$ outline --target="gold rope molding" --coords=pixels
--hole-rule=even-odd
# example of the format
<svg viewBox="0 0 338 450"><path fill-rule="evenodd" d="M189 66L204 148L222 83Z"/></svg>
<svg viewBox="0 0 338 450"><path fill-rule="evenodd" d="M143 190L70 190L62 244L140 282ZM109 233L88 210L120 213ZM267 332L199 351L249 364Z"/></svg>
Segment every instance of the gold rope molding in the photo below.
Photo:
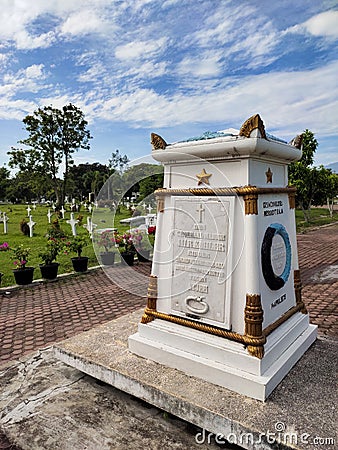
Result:
<svg viewBox="0 0 338 450"><path fill-rule="evenodd" d="M254 186L246 186L242 187L216 188L190 188L184 189L162 188L156 190L154 194L158 196L181 195L198 195L202 196L207 195L207 196L226 195L224 196L236 195L243 196L253 194L253 195L266 194L291 194L296 192L296 187L291 187L277 188L269 187L265 188L261 187L258 188Z"/></svg>

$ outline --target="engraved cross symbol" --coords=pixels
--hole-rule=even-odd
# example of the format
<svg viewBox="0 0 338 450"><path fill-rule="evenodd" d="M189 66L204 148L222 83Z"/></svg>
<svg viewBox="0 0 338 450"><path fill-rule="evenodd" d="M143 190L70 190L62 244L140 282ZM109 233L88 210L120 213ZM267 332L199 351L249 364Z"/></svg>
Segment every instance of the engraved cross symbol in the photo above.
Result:
<svg viewBox="0 0 338 450"><path fill-rule="evenodd" d="M205 213L205 209L202 204L200 204L198 209L196 210L199 214L199 223L202 223L203 221L203 216L202 218L204 211Z"/></svg>

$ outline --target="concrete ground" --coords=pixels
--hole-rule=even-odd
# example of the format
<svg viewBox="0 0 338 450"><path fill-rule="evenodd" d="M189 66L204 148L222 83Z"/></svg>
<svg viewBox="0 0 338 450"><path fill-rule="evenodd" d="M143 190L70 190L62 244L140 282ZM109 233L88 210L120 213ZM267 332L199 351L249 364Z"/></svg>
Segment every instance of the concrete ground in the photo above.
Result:
<svg viewBox="0 0 338 450"><path fill-rule="evenodd" d="M130 272L126 275L122 268L115 268L116 279L127 278L126 285L127 289L123 289L112 282L101 269L93 270L86 274L60 278L57 282L41 283L17 289L0 288L0 365L10 366L9 362L84 331L133 311L145 305L146 282L150 269L150 264L143 263L135 266L130 277ZM303 297L310 314L311 322L319 326L319 335L337 339L338 334L337 316L338 308L338 226L325 227L297 236L299 257L303 284ZM0 449L5 448L6 442L3 435L0 439ZM128 293L128 282L130 288L139 287L135 294ZM109 448L125 448L113 446Z"/></svg>

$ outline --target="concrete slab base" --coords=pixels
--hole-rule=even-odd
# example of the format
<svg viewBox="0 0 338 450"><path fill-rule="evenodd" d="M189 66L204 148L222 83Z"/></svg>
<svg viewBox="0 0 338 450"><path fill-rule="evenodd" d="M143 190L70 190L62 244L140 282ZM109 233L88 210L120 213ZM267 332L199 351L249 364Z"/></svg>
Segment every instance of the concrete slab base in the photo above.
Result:
<svg viewBox="0 0 338 450"><path fill-rule="evenodd" d="M137 325L144 310L140 310L64 341L55 347L55 355L62 361L93 377L124 391L201 428L218 436L247 449L263 449L284 448L315 449L314 443L325 439L327 449L335 439L335 406L338 400L334 385L335 367L338 352L336 340L318 340L305 354L270 396L266 403L252 399L184 373L177 369L168 367L132 354L128 349L128 337L137 331ZM198 437L203 441L203 434Z"/></svg>
<svg viewBox="0 0 338 450"><path fill-rule="evenodd" d="M259 359L250 355L242 344L230 341L221 337L209 335L200 331L157 319L147 324L139 324L137 333L129 337L129 349L134 353L145 358L153 360L161 364L180 369L189 375L195 375L216 385L225 387L243 395L263 401L267 398L298 360L313 343L317 336L317 327L309 324L308 315L297 313L269 336L265 348L265 354L263 359Z"/></svg>

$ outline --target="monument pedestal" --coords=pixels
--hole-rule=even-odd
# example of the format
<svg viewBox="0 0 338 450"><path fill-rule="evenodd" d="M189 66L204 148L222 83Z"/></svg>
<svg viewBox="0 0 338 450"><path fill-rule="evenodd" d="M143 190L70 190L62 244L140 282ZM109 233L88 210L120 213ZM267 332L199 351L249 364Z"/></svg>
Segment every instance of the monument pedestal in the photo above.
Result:
<svg viewBox="0 0 338 450"><path fill-rule="evenodd" d="M259 359L250 355L242 344L165 321L155 320L147 325L139 324L138 333L130 336L128 342L129 348L133 353L167 366L181 370L187 374L194 376L244 395L264 401L314 341L316 337L316 326L309 325L307 316L298 313L271 334L267 339L264 359Z"/></svg>
<svg viewBox="0 0 338 450"><path fill-rule="evenodd" d="M262 120L256 115L246 121L237 134L223 132L209 139L201 138L169 145L159 136L152 135L153 157L164 164L164 188L157 191L158 212L153 263L148 292L148 302L137 334L129 338L129 347L132 352L257 399L265 400L272 391L316 338L316 327L309 324L309 318L301 298L301 282L298 264L295 221L295 188L288 187L287 167L290 162L301 158L301 149L272 137L267 137Z"/></svg>

